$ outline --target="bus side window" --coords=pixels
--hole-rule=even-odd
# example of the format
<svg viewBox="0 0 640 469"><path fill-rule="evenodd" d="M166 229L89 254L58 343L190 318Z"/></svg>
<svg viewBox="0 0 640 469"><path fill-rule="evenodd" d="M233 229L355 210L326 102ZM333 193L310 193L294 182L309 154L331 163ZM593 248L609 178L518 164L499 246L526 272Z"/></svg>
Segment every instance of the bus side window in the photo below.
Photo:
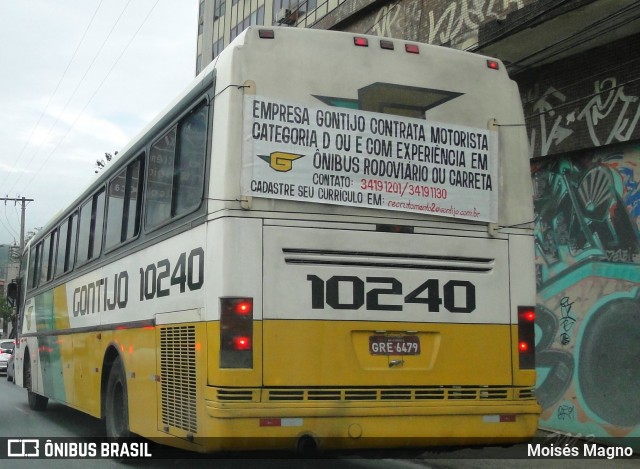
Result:
<svg viewBox="0 0 640 469"><path fill-rule="evenodd" d="M146 224L150 227L154 227L169 219L171 215L171 208L172 186L176 139L176 128L174 127L159 140L152 145L149 155L148 166L148 179L146 205Z"/></svg>
<svg viewBox="0 0 640 469"><path fill-rule="evenodd" d="M77 261L79 265L84 263L99 256L101 252L102 242L102 236L104 217L105 191L101 190L93 196L81 206L80 213L77 254Z"/></svg>
<svg viewBox="0 0 640 469"><path fill-rule="evenodd" d="M38 245L31 247L30 252L28 272L28 276L29 282L28 288L31 289L37 287L38 283L39 269L38 257L41 245L41 242Z"/></svg>
<svg viewBox="0 0 640 469"><path fill-rule="evenodd" d="M108 202L105 241L105 248L109 249L137 236L140 226L140 205L142 193L139 189L142 175L143 158L139 157L116 175L110 182L108 188Z"/></svg>
<svg viewBox="0 0 640 469"><path fill-rule="evenodd" d="M196 210L201 204L204 187L204 177L206 154L208 107L205 102L185 116L178 124L152 145L149 155L146 206L146 227L153 228L174 218Z"/></svg>
<svg viewBox="0 0 640 469"><path fill-rule="evenodd" d="M55 260L55 277L58 277L69 271L73 267L76 244L76 236L77 214L74 213L61 224L58 229L58 245Z"/></svg>
<svg viewBox="0 0 640 469"><path fill-rule="evenodd" d="M55 230L47 236L42 245L42 255L40 275L41 284L47 282L53 278L53 259L55 254L55 250L57 235L57 231Z"/></svg>
<svg viewBox="0 0 640 469"><path fill-rule="evenodd" d="M200 204L203 193L205 164L208 108L204 106L190 115L181 123L178 138L179 143L175 171L175 184L176 192L174 204L174 215L178 216L196 209Z"/></svg>
<svg viewBox="0 0 640 469"><path fill-rule="evenodd" d="M54 263L54 273L57 278L59 276L65 272L65 266L64 262L68 248L68 232L69 222L67 218L59 227L58 230L58 243L56 255Z"/></svg>

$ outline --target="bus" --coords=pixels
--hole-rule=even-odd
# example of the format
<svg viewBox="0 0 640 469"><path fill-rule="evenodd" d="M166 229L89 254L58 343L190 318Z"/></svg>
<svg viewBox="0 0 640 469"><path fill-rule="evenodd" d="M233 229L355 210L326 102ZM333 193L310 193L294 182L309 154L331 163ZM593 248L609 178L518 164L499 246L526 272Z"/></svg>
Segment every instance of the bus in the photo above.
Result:
<svg viewBox="0 0 640 469"><path fill-rule="evenodd" d="M535 433L540 409L535 396L534 326L535 284L532 196L526 134L518 90L500 61L469 53L400 40L340 32L252 26L238 37L67 207L36 235L24 249L19 286L19 333L15 365L15 383L27 389L30 409L43 410L50 399L104 420L107 436L120 439L132 435L195 451L284 448L319 449L441 445L525 441Z"/></svg>

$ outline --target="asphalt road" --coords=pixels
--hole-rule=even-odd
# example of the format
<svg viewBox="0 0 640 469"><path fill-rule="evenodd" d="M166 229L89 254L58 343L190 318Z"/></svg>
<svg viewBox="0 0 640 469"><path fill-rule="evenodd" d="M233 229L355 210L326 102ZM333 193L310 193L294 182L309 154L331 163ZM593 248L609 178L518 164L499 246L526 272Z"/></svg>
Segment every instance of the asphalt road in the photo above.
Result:
<svg viewBox="0 0 640 469"><path fill-rule="evenodd" d="M170 448L150 444L154 458L125 462L108 459L25 459L13 458L0 461L0 467L9 469L18 468L41 469L65 469L77 467L96 469L128 466L148 468L183 468L187 466L192 469L217 467L221 469L234 468L248 464L257 469L286 468L319 469L423 469L428 468L445 469L534 468L583 469L608 467L640 469L640 459L617 459L613 460L597 459L528 459L521 456L526 453L526 445L518 445L507 448L498 447L466 448L446 450L379 451L329 454L319 458L302 458L294 453L229 453L199 456L193 460L193 454ZM55 402L50 401L46 410L42 412L31 411L28 406L26 391L7 381L5 375L0 375L0 438L0 444L6 445L8 439L40 438L43 445L47 438L60 437L83 437L98 438L104 435L103 423L99 420ZM0 454L6 454L5 448L0 448Z"/></svg>

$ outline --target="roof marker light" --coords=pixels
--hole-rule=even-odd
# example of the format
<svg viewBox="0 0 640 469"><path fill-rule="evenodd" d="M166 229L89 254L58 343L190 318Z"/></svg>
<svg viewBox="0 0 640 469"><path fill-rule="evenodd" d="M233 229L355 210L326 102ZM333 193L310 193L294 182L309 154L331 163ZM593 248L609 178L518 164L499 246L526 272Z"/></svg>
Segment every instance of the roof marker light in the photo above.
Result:
<svg viewBox="0 0 640 469"><path fill-rule="evenodd" d="M405 44L405 49L407 53L418 54L419 54L419 46L415 44Z"/></svg>
<svg viewBox="0 0 640 469"><path fill-rule="evenodd" d="M354 44L357 46L364 47L368 47L368 41L366 38L360 37L354 37Z"/></svg>
<svg viewBox="0 0 640 469"><path fill-rule="evenodd" d="M390 50L394 50L394 45L392 41L386 40L381 40L380 43L380 47L383 49Z"/></svg>
<svg viewBox="0 0 640 469"><path fill-rule="evenodd" d="M495 60L488 59L487 62L487 67L494 70L499 70L500 66L499 67L499 62Z"/></svg>
<svg viewBox="0 0 640 469"><path fill-rule="evenodd" d="M266 29L259 29L258 33L260 38L265 39L274 39L275 35L275 34L274 30Z"/></svg>

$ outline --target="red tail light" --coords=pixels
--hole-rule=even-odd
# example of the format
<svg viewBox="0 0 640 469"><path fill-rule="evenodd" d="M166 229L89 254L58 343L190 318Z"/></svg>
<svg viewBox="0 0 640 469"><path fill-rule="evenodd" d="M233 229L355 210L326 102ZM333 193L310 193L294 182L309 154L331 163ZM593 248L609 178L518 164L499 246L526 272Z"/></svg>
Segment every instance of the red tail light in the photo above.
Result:
<svg viewBox="0 0 640 469"><path fill-rule="evenodd" d="M253 368L253 298L221 298L220 303L221 307L220 312L220 368Z"/></svg>
<svg viewBox="0 0 640 469"><path fill-rule="evenodd" d="M252 350L252 342L250 337L244 336L237 336L233 338L233 346L235 350L243 351L248 350Z"/></svg>
<svg viewBox="0 0 640 469"><path fill-rule="evenodd" d="M244 301L241 301L237 302L234 306L234 313L244 316L253 314L252 313L252 301L248 300Z"/></svg>
<svg viewBox="0 0 640 469"><path fill-rule="evenodd" d="M522 306L518 308L518 341L519 363L520 369L535 369L535 308Z"/></svg>

